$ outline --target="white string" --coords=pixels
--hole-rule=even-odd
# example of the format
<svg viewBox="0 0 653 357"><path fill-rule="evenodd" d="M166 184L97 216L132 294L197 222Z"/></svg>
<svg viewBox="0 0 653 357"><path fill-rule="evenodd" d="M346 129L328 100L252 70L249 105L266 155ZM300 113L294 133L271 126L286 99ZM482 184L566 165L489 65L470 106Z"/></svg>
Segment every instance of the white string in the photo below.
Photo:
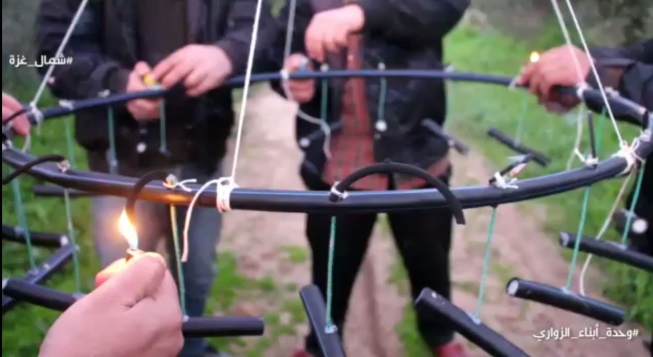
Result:
<svg viewBox="0 0 653 357"><path fill-rule="evenodd" d="M181 261L186 262L188 258L188 246L190 223L191 223L193 211L196 203L202 193L212 185L216 185L216 207L220 213L231 211L230 200L230 194L237 186L231 177L222 177L222 178L211 180L206 183L197 191L188 207L185 218L183 236L183 247ZM191 180L187 180L179 183L176 185L180 185L185 182L191 182Z"/></svg>
<svg viewBox="0 0 653 357"><path fill-rule="evenodd" d="M236 139L235 148L231 178L235 179L243 131L243 126L247 104L252 73L256 47L259 26L261 14L262 0L257 0L257 4L256 9L252 32L247 65L240 109L239 114L239 120Z"/></svg>
<svg viewBox="0 0 653 357"><path fill-rule="evenodd" d="M602 227L596 237L596 241L600 241L605 233L606 233L610 225L612 217L616 211L621 201L623 195L628 184L632 177L632 173L628 175L624 181L616 198L614 203L605 220ZM589 254L586 259L583 266L580 274L579 283L579 288L581 296L585 296L585 277L590 263L593 256L592 254ZM581 239L579 236L575 239Z"/></svg>
<svg viewBox="0 0 653 357"><path fill-rule="evenodd" d="M62 55L63 51L69 40L71 36L74 29L79 21L84 10L89 0L82 0L73 19L70 24L62 41L55 55L55 59ZM57 63L51 63L46 72L33 99L30 104L32 107L36 107L42 95L46 85L51 77L53 73L54 67Z"/></svg>
<svg viewBox="0 0 653 357"><path fill-rule="evenodd" d="M610 119L613 125L616 134L620 143L623 143L623 138L621 134L603 85L593 60L592 60L587 42L584 35L570 0L565 0L579 37L581 41L585 54L588 58L592 73L598 85L600 93L603 99ZM555 0L552 0L557 11L556 12L559 18L562 22L562 16ZM572 45L569 39L568 41L568 45ZM574 53L574 58L577 60Z"/></svg>
<svg viewBox="0 0 653 357"><path fill-rule="evenodd" d="M570 154L568 160L566 167L567 171L571 170L575 155L575 151L578 151L581 144L583 131L583 119L585 115L585 108L582 106L580 106L577 112L576 120L577 126L576 137L574 145Z"/></svg>
<svg viewBox="0 0 653 357"><path fill-rule="evenodd" d="M329 159L331 158L330 145L331 133L331 129L325 118L323 119L314 117L302 111L299 105L297 105L297 116L301 119L313 124L319 125L325 136L325 140L323 148L325 156ZM296 10L296 0L290 0L289 5L289 14L287 26L283 57L284 62L289 58L291 50L293 35ZM285 67L280 71L282 88L285 96L289 101L296 103L289 89L289 74ZM310 62L306 57L306 65ZM323 71L329 68L322 67Z"/></svg>

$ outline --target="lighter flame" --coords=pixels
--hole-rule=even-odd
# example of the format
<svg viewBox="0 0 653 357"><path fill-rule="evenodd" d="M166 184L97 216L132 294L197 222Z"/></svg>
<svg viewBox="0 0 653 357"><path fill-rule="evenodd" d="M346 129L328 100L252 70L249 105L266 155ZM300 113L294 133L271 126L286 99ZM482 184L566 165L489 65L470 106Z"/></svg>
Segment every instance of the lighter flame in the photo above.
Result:
<svg viewBox="0 0 653 357"><path fill-rule="evenodd" d="M531 53L530 57L530 61L531 63L535 63L539 61L540 60L540 56L538 52L535 51Z"/></svg>
<svg viewBox="0 0 653 357"><path fill-rule="evenodd" d="M119 231L123 236L127 242L130 248L137 249L138 247L138 236L136 230L134 226L130 221L124 209L118 221L118 227Z"/></svg>

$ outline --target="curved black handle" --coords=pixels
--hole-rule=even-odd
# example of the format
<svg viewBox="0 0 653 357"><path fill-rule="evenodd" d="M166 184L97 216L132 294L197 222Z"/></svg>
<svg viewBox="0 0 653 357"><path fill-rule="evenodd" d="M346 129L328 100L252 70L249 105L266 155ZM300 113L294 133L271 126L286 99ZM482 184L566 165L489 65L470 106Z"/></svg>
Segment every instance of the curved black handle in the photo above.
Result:
<svg viewBox="0 0 653 357"><path fill-rule="evenodd" d="M342 193L346 192L355 182L370 175L385 173L389 174L394 173L404 174L423 179L429 184L436 188L444 196L452 211L457 224L465 224L465 219L461 204L452 192L449 187L440 180L434 177L424 170L415 166L401 163L385 162L371 165L358 170L354 172L338 183L334 187L336 192L332 191L328 197L331 202L337 202L343 199Z"/></svg>
<svg viewBox="0 0 653 357"><path fill-rule="evenodd" d="M182 326L182 331L185 337L221 337L244 336L259 336L263 334L264 330L264 323L262 319L257 317L239 316L232 317L192 317L187 319ZM21 279L8 279L5 283L3 289L3 295L19 300L50 309L63 312L79 299L75 296L38 285L30 283Z"/></svg>
<svg viewBox="0 0 653 357"><path fill-rule="evenodd" d="M137 223L135 205L139 195L142 190L145 186L151 182L156 181L165 181L169 175L168 173L161 171L154 171L146 174L138 179L134 185L127 199L125 207L125 211L127 216L132 224L134 225Z"/></svg>
<svg viewBox="0 0 653 357"><path fill-rule="evenodd" d="M625 313L618 308L600 301L568 291L539 283L516 278L512 278L507 285L506 290L509 295L515 297L538 302L589 317L605 323L617 326L621 325L625 320Z"/></svg>
<svg viewBox="0 0 653 357"><path fill-rule="evenodd" d="M33 167L43 163L50 162L66 162L66 158L60 155L52 154L54 155L47 155L39 157L32 161L27 163L23 166L19 167L15 170L2 179L2 185L10 184L9 183L22 174L27 172Z"/></svg>

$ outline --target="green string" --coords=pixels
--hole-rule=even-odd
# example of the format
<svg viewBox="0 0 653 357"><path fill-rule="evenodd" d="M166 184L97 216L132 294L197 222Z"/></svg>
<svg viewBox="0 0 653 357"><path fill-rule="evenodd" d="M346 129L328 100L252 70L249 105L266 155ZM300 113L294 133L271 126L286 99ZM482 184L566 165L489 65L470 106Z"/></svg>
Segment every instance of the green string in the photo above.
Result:
<svg viewBox="0 0 653 357"><path fill-rule="evenodd" d="M116 142L115 138L114 117L114 112L113 107L109 106L107 114L108 114L108 127L110 148L109 149L109 161L110 159L109 165L111 174L117 174L117 165Z"/></svg>
<svg viewBox="0 0 653 357"><path fill-rule="evenodd" d="M576 240L569 271L566 289L571 291L573 280L573 275L577 261L578 256L580 249L579 250L581 240L583 236L588 210L589 194L591 190L591 186L587 186L584 191L583 205L582 210L581 217L579 225L577 232L577 238Z"/></svg>
<svg viewBox="0 0 653 357"><path fill-rule="evenodd" d="M628 234L631 228L632 219L636 205L639 199L642 184L645 170L645 166L646 162L644 162L639 172L637 181L633 195L632 201L630 205L629 212L627 216L626 224L622 234L621 244L624 245L627 243Z"/></svg>
<svg viewBox="0 0 653 357"><path fill-rule="evenodd" d="M180 250L178 229L177 214L177 210L175 205L170 205L170 212L174 246L177 270L179 289L180 300L182 311L184 316L186 316L185 287L185 285Z"/></svg>
<svg viewBox="0 0 653 357"><path fill-rule="evenodd" d="M329 244L328 269L327 275L326 310L326 320L325 333L334 333L337 329L333 322L332 315L333 282L333 271L335 250L336 230L336 220L335 216L332 216L331 221Z"/></svg>
<svg viewBox="0 0 653 357"><path fill-rule="evenodd" d="M522 101L522 105L516 133L516 140L518 143L521 142L523 134L525 119L528 107L528 97L524 96Z"/></svg>
<svg viewBox="0 0 653 357"><path fill-rule="evenodd" d="M476 309L474 315L475 319L480 319L480 314L482 306L484 299L489 268L489 263L491 256L491 249L496 223L496 219L497 207L493 207L489 226L487 235L488 237L486 245L485 255L482 272L477 303Z"/></svg>
<svg viewBox="0 0 653 357"><path fill-rule="evenodd" d="M385 103L387 91L387 81L386 77L381 77L380 80L379 102L378 107L378 117L377 122L384 122L385 120Z"/></svg>
<svg viewBox="0 0 653 357"><path fill-rule="evenodd" d="M161 141L160 150L162 152L167 152L167 137L166 118L165 101L163 101L160 106L160 143Z"/></svg>
<svg viewBox="0 0 653 357"><path fill-rule="evenodd" d="M73 140L71 119L66 119L68 120L64 120L65 124L65 131L69 161L72 163L76 162L75 157L73 144Z"/></svg>
<svg viewBox="0 0 653 357"><path fill-rule="evenodd" d="M322 121L326 121L327 116L328 104L328 84L326 80L327 79L322 79L321 84L322 89L321 102L321 109L320 113Z"/></svg>
<svg viewBox="0 0 653 357"><path fill-rule="evenodd" d="M14 199L15 206L18 214L18 219L19 225L23 230L25 238L27 250L31 268L36 270L36 264L33 252L31 241L31 235L27 223L27 218L25 214L23 204L22 197L20 189L19 179L15 178L12 182L12 187Z"/></svg>
<svg viewBox="0 0 653 357"><path fill-rule="evenodd" d="M76 292L81 293L81 282L78 249L76 242L75 232L72 219L72 206L68 189L64 189L64 198L66 213L68 235L73 246L73 264L75 279ZM70 162L74 164L75 160L73 136L72 133L72 127L70 124L70 120L66 120L66 137L68 153L68 157L70 158Z"/></svg>
<svg viewBox="0 0 653 357"><path fill-rule="evenodd" d="M67 218L67 225L68 235L70 239L73 246L73 265L74 269L75 281L76 292L81 293L81 280L80 271L79 260L76 241L75 232L72 221L71 202L68 188L64 190L64 191L64 196L65 206Z"/></svg>
<svg viewBox="0 0 653 357"><path fill-rule="evenodd" d="M603 137L603 135L606 119L604 112L605 114L605 108L599 118L595 135L595 140L597 155L601 156L600 155L600 151Z"/></svg>

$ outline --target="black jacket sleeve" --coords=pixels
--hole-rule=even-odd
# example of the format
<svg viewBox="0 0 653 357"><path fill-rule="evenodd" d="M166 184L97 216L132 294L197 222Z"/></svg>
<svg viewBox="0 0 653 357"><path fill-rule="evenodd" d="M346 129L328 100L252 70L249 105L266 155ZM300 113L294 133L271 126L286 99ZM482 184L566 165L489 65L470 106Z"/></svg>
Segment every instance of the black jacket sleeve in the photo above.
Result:
<svg viewBox="0 0 653 357"><path fill-rule="evenodd" d="M595 62L602 84L607 87L611 87L619 91L620 95L630 99L644 106L649 110L653 110L653 40L645 40L631 47L619 49L597 48L590 51ZM589 74L588 83L596 87L598 86L592 73Z"/></svg>
<svg viewBox="0 0 653 357"><path fill-rule="evenodd" d="M424 46L429 46L439 41L449 33L461 19L464 13L470 4L470 0L356 0L364 11L365 17L364 30L382 33L386 38L398 40Z"/></svg>
<svg viewBox="0 0 653 357"><path fill-rule="evenodd" d="M250 50L250 46L256 13L257 4L257 0L236 0L230 2L227 17L227 30L224 36L214 44L223 49L233 65L233 75L242 74L246 68ZM263 0L260 14L255 56L256 64L261 63L259 58L274 39L274 31L272 31L274 24L268 0Z"/></svg>
<svg viewBox="0 0 653 357"><path fill-rule="evenodd" d="M63 52L64 56L72 58L72 63L55 67L53 74L55 81L50 87L54 95L60 98L75 99L83 99L95 97L101 92L108 89L113 93L119 93L125 90L130 70L124 67L117 61L103 54L102 47L102 2L90 1L73 32ZM39 56L54 57L80 4L81 0L42 0L37 16L37 50ZM39 70L43 76L48 68L44 67Z"/></svg>

